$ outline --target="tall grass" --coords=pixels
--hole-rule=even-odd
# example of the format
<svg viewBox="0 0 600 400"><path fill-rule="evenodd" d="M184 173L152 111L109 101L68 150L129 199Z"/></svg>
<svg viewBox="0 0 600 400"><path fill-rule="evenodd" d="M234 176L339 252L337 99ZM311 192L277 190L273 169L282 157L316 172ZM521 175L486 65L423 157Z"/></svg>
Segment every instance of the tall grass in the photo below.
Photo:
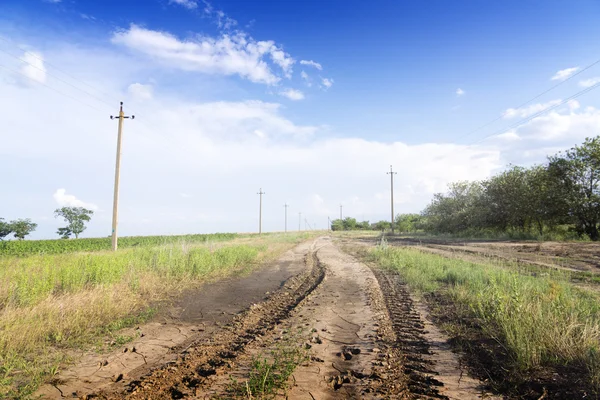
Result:
<svg viewBox="0 0 600 400"><path fill-rule="evenodd" d="M379 247L371 252L370 256L383 267L397 270L409 286L422 293L443 292L458 304L462 305L481 321L485 333L503 345L511 355L514 367L523 371L546 365L575 365L587 367L589 382L600 388L600 351L600 299L598 294L578 289L566 281L554 279L550 276L533 277L520 274L507 268L500 268L490 264L474 263L421 252L415 249L402 249L387 247Z"/></svg>
<svg viewBox="0 0 600 400"><path fill-rule="evenodd" d="M185 242L177 241L166 245L128 248L116 252L102 251L83 253L0 257L0 398L26 397L67 358L70 348L87 348L102 337L122 327L140 320L140 314L147 314L150 306L206 281L248 270L263 261L271 259L300 241L305 240L307 235L270 235L263 238L253 237L238 238L228 243Z"/></svg>

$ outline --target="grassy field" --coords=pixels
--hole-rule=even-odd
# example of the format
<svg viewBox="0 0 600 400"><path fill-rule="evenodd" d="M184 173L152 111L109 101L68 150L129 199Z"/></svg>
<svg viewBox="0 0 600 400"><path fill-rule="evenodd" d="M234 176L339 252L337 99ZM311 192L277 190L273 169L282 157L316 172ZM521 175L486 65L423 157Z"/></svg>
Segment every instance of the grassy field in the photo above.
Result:
<svg viewBox="0 0 600 400"><path fill-rule="evenodd" d="M574 287L564 274L553 274L529 276L507 267L500 267L495 263L476 263L444 257L409 248L394 248L384 244L369 252L369 257L383 267L397 270L405 282L415 291L427 298L441 298L457 306L471 317L475 317L485 336L493 339L503 347L509 356L509 363L503 367L514 376L546 367L574 367L585 371L585 378L591 387L598 389L600 384L600 294ZM461 330L460 320L449 329Z"/></svg>
<svg viewBox="0 0 600 400"><path fill-rule="evenodd" d="M36 254L51 254L70 253L78 251L99 251L111 249L111 237L93 238L62 240L40 240L6 241L0 242L0 256L26 256ZM119 238L119 248L144 247L158 245L163 245L182 242L193 243L213 242L223 240L231 240L238 236L236 233L216 233L214 234L201 234L170 236L139 236L123 237Z"/></svg>
<svg viewBox="0 0 600 400"><path fill-rule="evenodd" d="M162 240L149 240L137 246L122 249L117 252L105 251L3 256L0 257L0 398L25 398L44 380L56 372L59 364L68 361L69 350L93 346L108 336L119 340L118 330L150 318L156 305L182 291L208 281L251 270L261 263L277 257L284 251L308 238L310 234L272 234L259 237L250 235L228 237L199 235L190 241L189 236ZM70 241L57 241L58 245Z"/></svg>

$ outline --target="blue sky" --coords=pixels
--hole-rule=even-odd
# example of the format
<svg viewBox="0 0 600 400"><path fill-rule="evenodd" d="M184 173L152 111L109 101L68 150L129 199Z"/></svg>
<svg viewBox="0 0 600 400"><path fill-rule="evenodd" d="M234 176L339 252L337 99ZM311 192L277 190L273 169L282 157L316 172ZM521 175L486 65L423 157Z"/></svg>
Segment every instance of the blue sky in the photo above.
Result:
<svg viewBox="0 0 600 400"><path fill-rule="evenodd" d="M34 237L53 237L60 223L51 216L56 206L86 204L98 210L86 234L99 237L109 233L116 124L108 119L122 99L137 119L127 123L124 143L120 230L122 234L148 234L255 230L258 187L265 188L265 230L282 230L283 202L291 203L290 214L302 213L323 229L328 216L336 216L342 202L348 214L373 221L388 217L389 189L385 172L392 163L399 172L396 188L396 211L417 212L451 180L483 179L509 163L526 164L544 161L544 157L600 132L600 90L593 91L566 105L559 102L595 83L600 74L600 64L579 72L600 58L598 50L600 3L593 1L418 1L247 1L149 0L143 1L5 0L0 6L0 81L2 118L6 122L0 154L10 167L0 202L0 218L30 217L40 225ZM558 107L508 131L504 129L550 106ZM562 81L560 86L519 110L513 108ZM497 118L496 122L466 137L474 128Z"/></svg>

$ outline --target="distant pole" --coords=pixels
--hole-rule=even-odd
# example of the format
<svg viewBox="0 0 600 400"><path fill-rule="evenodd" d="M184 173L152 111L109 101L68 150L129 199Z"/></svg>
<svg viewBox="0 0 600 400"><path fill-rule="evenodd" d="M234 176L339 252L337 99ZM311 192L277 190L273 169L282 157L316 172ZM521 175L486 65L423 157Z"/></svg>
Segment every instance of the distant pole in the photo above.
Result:
<svg viewBox="0 0 600 400"><path fill-rule="evenodd" d="M262 195L266 193L262 192L262 188L260 188L258 193L260 198L259 203L259 235L261 234L262 230Z"/></svg>
<svg viewBox="0 0 600 400"><path fill-rule="evenodd" d="M340 220L343 220L343 214L342 212L343 206L344 205L340 204Z"/></svg>
<svg viewBox="0 0 600 400"><path fill-rule="evenodd" d="M391 231L393 235L394 233L394 190L393 185L394 181L393 176L398 173L392 171L392 167L390 164L390 172L386 173L390 175L391 181Z"/></svg>
<svg viewBox="0 0 600 400"><path fill-rule="evenodd" d="M299 212L299 220L298 231L301 231L301 214L303 213Z"/></svg>
<svg viewBox="0 0 600 400"><path fill-rule="evenodd" d="M287 210L289 206L289 204L288 206L286 202L284 205L285 211L285 228L284 232L287 233Z"/></svg>
<svg viewBox="0 0 600 400"><path fill-rule="evenodd" d="M328 232L331 228L331 221L329 216L328 218L327 230Z"/></svg>
<svg viewBox="0 0 600 400"><path fill-rule="evenodd" d="M117 144L115 173L114 194L113 205L112 228L112 250L116 252L118 245L118 236L117 232L118 222L118 209L119 189L120 173L121 151L122 138L123 120L129 118L134 119L134 116L125 116L123 110L123 102L120 102L120 107L119 116L117 117L110 116L111 119L117 118L119 120L118 125L118 133Z"/></svg>

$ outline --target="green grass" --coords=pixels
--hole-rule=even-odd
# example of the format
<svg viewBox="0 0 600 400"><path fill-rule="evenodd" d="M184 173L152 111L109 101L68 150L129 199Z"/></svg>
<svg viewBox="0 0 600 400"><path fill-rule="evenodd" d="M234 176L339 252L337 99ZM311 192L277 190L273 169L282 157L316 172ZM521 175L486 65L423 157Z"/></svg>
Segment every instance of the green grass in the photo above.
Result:
<svg viewBox="0 0 600 400"><path fill-rule="evenodd" d="M68 361L71 349L91 349L105 337L116 343L127 339L119 333L120 329L140 323L152 317L155 310L152 306L175 296L184 289L196 287L201 283L248 271L265 261L271 260L295 244L307 239L311 235L303 234L275 234L262 236L246 235L227 241L221 237L219 242L202 240L187 242L180 238L167 240L158 245L150 243L128 248L121 248L118 252L102 251L0 257L0 398L26 398L61 365Z"/></svg>
<svg viewBox="0 0 600 400"><path fill-rule="evenodd" d="M272 399L277 397L281 391L286 389L288 384L288 380L298 365L301 364L308 359L308 352L297 344L298 340L294 340L294 338L286 338L276 346L276 347L267 354L263 354L253 357L248 375L248 379L243 382L239 382L233 378L229 390L234 396L250 399Z"/></svg>
<svg viewBox="0 0 600 400"><path fill-rule="evenodd" d="M99 251L111 249L111 237L100 238L41 240L6 241L0 242L0 256L26 256L36 254L58 254L63 253ZM233 239L239 235L232 233L217 233L215 234L199 234L172 236L143 236L121 237L118 242L119 248L142 247L171 244L182 242L191 243L202 243L211 241L228 240Z"/></svg>
<svg viewBox="0 0 600 400"><path fill-rule="evenodd" d="M474 263L421 252L415 249L392 248L384 244L371 252L370 257L383 267L397 270L412 289L423 294L432 293L443 294L478 318L487 336L495 339L507 349L512 361L512 367L519 371L528 371L545 366L574 365L586 367L588 372L586 379L595 387L600 387L600 299L598 294L576 288L565 279L552 276L528 276L507 268L500 268L495 264Z"/></svg>

